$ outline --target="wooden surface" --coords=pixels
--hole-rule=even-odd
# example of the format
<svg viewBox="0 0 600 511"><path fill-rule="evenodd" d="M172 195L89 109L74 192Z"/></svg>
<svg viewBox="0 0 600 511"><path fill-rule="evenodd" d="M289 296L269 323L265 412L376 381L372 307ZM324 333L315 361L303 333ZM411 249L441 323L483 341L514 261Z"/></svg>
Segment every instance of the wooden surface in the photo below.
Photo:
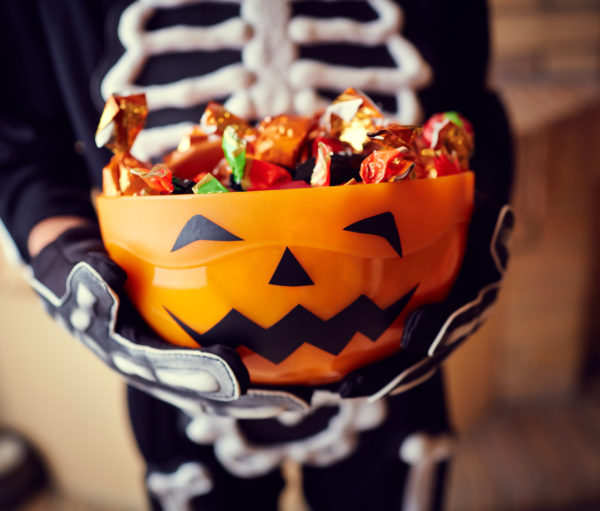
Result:
<svg viewBox="0 0 600 511"><path fill-rule="evenodd" d="M600 387L592 392L562 401L540 402L494 413L469 434L460 436L451 474L447 504L447 511L585 511L600 510Z"/></svg>

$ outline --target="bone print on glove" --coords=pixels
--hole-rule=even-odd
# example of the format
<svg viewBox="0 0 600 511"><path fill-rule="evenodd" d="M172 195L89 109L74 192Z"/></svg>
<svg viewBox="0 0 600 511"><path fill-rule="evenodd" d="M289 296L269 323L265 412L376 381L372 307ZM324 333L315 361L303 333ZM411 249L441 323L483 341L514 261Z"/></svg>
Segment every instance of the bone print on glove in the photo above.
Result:
<svg viewBox="0 0 600 511"><path fill-rule="evenodd" d="M480 191L476 193L475 208L470 225L465 256L457 279L447 298L441 303L427 305L413 311L405 322L401 343L402 349L390 357L352 372L340 382L339 392L344 397L370 396L373 400L389 393L400 393L414 387L431 376L445 358L486 320L498 294L509 256L508 244L514 221L512 210L509 205L500 205Z"/></svg>
<svg viewBox="0 0 600 511"><path fill-rule="evenodd" d="M142 320L122 291L126 278L125 272L109 258L104 250L97 225L91 224L68 230L43 249L31 262L34 278L31 285L41 297L47 310L51 314L110 367L124 376L129 383L163 400L192 412L203 410L209 401L234 401L245 393L249 383L249 374L235 350L225 346L215 345L200 349L175 348L164 341Z"/></svg>

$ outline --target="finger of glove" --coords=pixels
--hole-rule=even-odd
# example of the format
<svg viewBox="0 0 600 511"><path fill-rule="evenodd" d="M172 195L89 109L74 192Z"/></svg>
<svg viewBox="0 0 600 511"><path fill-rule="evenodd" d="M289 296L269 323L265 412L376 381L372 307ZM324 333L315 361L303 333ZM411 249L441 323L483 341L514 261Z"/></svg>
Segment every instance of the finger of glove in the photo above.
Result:
<svg viewBox="0 0 600 511"><path fill-rule="evenodd" d="M175 347L165 341L144 322L129 300L125 299L120 302L119 316L116 326L116 332L125 338L134 340L137 345L144 347L150 363L156 366L164 382L197 392L210 393L210 399L227 400L235 399L246 392L250 383L249 374L238 353L233 348L217 344L200 348L191 348Z"/></svg>
<svg viewBox="0 0 600 511"><path fill-rule="evenodd" d="M239 386L239 392L241 395L246 394L248 388L250 384L250 378L249 373L240 356L236 350L228 346L216 344L215 345L207 346L201 349L204 353L213 355L221 359L228 366L230 371L235 375L235 379Z"/></svg>
<svg viewBox="0 0 600 511"><path fill-rule="evenodd" d="M374 394L384 387L399 374L413 366L423 358L423 354L404 352L399 352L377 362L364 366L353 371L343 378L338 388L339 395L344 398L349 398L370 396Z"/></svg>
<svg viewBox="0 0 600 511"><path fill-rule="evenodd" d="M505 270L508 258L508 242L514 221L511 208L507 206L500 205L482 193L477 193L475 210L469 226L467 241L464 258L459 273L446 302L464 303L474 298L479 289L492 282L499 280L502 276Z"/></svg>
<svg viewBox="0 0 600 511"><path fill-rule="evenodd" d="M204 349L174 348L160 349L142 348L144 358L152 369L157 380L160 384L171 389L178 389L182 395L190 396L194 395L217 401L228 401L237 399L248 388L247 372L240 363L243 370L238 370L238 374L234 370L225 359ZM242 379L242 385L238 380L239 373ZM131 354L135 356L135 350L131 350Z"/></svg>
<svg viewBox="0 0 600 511"><path fill-rule="evenodd" d="M72 269L78 262L87 261L101 273L110 286L116 289L120 289L125 281L126 275L124 271L106 255L104 249L97 224L90 223L67 230L41 250L39 254L31 260L31 265L34 277L58 297L64 296L66 289L66 281Z"/></svg>
<svg viewBox="0 0 600 511"><path fill-rule="evenodd" d="M402 346L405 350L432 354L443 345L454 342L463 336L474 332L486 318L491 305L495 302L506 267L509 252L508 243L514 222L513 214L508 206L500 208L492 202L480 197L478 208L478 214L474 216L469 233L469 240L463 264L456 281L449 295L442 303L426 305L412 312L405 321L402 338Z"/></svg>

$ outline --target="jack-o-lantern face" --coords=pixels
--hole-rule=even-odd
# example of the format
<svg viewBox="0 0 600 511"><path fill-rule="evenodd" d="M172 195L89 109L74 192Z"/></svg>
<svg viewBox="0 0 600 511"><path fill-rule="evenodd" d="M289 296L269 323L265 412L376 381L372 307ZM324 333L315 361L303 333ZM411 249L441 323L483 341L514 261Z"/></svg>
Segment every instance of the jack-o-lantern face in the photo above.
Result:
<svg viewBox="0 0 600 511"><path fill-rule="evenodd" d="M398 351L403 323L408 313L421 305L442 300L452 285L462 260L468 224L473 205L473 174L467 172L444 178L393 183L192 196L98 198L98 212L107 252L128 272L128 291L141 314L160 335L174 344L193 347L218 343L236 347L255 383L314 384L335 381L353 369Z"/></svg>

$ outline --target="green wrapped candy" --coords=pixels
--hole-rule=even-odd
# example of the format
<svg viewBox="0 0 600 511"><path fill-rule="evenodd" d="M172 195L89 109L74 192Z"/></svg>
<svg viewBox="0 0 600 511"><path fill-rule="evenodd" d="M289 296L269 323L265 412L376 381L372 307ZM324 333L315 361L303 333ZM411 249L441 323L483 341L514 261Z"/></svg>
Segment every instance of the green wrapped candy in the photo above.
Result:
<svg viewBox="0 0 600 511"><path fill-rule="evenodd" d="M240 184L243 178L246 161L246 140L242 139L236 132L234 126L230 125L225 128L222 139L222 147L227 161L232 171L233 180L236 184Z"/></svg>
<svg viewBox="0 0 600 511"><path fill-rule="evenodd" d="M227 193L228 189L224 186L211 174L207 174L191 188L194 194L222 193Z"/></svg>

